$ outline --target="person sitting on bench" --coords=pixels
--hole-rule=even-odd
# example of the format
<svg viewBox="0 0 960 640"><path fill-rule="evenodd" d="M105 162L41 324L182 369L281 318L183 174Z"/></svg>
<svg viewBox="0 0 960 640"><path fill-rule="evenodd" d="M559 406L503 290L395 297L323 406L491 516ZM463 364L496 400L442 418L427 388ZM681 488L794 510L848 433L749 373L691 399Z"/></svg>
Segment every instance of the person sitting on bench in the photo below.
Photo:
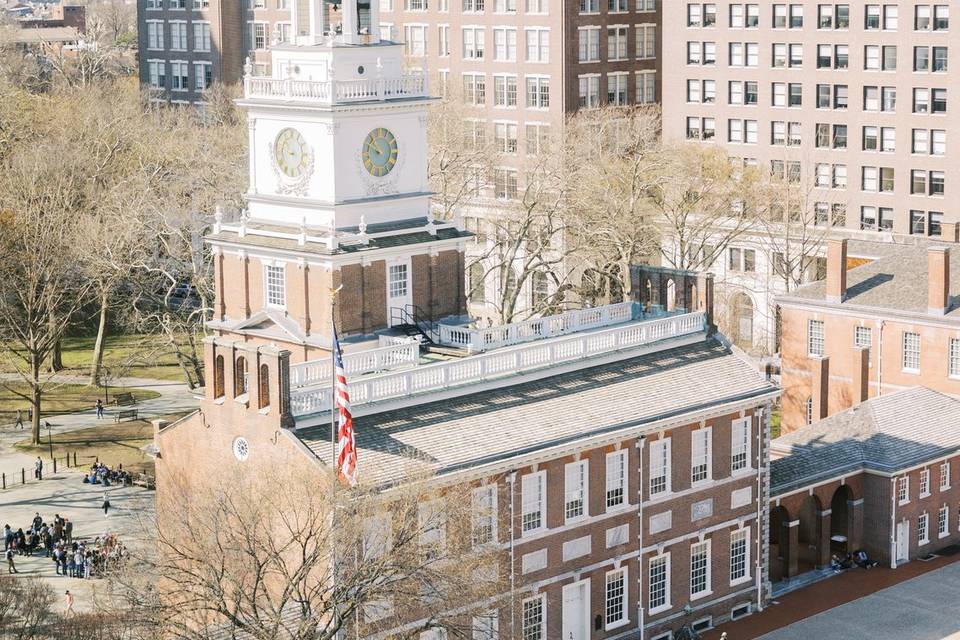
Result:
<svg viewBox="0 0 960 640"><path fill-rule="evenodd" d="M861 549L854 553L854 561L856 565L866 569L874 568L878 563L869 559L867 554L865 550Z"/></svg>

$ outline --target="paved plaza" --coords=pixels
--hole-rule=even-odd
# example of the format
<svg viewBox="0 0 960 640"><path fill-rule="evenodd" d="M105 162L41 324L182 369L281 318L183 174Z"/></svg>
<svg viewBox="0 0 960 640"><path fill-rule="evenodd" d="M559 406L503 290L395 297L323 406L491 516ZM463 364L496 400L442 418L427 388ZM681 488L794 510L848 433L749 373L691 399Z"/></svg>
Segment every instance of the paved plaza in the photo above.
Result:
<svg viewBox="0 0 960 640"><path fill-rule="evenodd" d="M84 484L82 470L60 468L55 475L49 460L45 459L44 480L15 486L0 492L0 527L9 523L13 529L27 528L38 511L45 522L52 523L55 513L74 521L73 538L92 541L97 537L115 533L126 547L135 551L147 548L152 543L146 536L154 511L154 493L139 487L121 487ZM55 567L50 559L40 554L30 557L15 556L15 562L20 574L40 576L55 588L57 599L55 607L62 608L63 592L68 589L76 596L75 610L89 610L95 599L105 596L106 582L96 579L85 580L56 575ZM160 393L160 397L138 403L137 408L141 418L146 419L194 409L199 403L185 384L131 378L123 381L124 386L150 389ZM19 467L26 467L28 475L32 474L34 456L26 455L14 449L13 444L28 437L29 431L16 429L9 425L0 425L0 470L19 477ZM90 427L98 424L92 407L88 411L48 417L54 434ZM111 504L109 515L104 515L102 506L105 490ZM106 419L112 423L112 408L108 408ZM5 561L0 569L6 571Z"/></svg>
<svg viewBox="0 0 960 640"><path fill-rule="evenodd" d="M762 636L762 640L808 640L812 638L854 640L902 639L907 640L960 640L960 562L954 562L941 568L808 618ZM730 634L730 640L743 640Z"/></svg>

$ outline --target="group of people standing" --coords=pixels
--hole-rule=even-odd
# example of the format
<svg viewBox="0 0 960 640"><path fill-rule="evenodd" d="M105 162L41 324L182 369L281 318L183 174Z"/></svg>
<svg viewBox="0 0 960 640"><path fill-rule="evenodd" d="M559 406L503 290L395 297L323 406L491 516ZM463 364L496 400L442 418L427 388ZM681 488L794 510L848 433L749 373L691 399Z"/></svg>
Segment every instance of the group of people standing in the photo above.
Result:
<svg viewBox="0 0 960 640"><path fill-rule="evenodd" d="M8 573L18 573L15 562L15 556L33 556L42 551L44 556L53 560L57 575L79 578L86 578L102 575L108 566L123 559L125 552L123 544L112 534L102 537L98 537L91 543L81 540L73 540L73 522L56 514L52 523L46 523L37 512L32 522L25 530L21 528L14 531L8 523L4 527L4 551L8 566Z"/></svg>

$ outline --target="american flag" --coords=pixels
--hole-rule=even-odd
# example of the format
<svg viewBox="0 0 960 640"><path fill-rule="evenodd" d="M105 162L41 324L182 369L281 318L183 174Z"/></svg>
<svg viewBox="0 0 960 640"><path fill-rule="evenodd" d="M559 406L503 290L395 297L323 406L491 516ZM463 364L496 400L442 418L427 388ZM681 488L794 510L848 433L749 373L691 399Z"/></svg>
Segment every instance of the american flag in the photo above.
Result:
<svg viewBox="0 0 960 640"><path fill-rule="evenodd" d="M341 351L335 328L333 334L333 353L335 368L335 406L339 414L337 471L340 479L351 488L357 484L357 454L355 442L349 395Z"/></svg>

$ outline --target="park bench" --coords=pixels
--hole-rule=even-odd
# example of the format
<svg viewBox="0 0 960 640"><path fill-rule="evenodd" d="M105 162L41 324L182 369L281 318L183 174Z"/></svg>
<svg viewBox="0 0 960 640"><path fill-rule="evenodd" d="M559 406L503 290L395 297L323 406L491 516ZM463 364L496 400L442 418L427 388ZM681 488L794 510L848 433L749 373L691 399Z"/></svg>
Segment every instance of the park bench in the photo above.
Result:
<svg viewBox="0 0 960 640"><path fill-rule="evenodd" d="M141 486L147 489L155 489L155 482L152 477L145 473L140 473L137 478L133 480L133 484L137 486Z"/></svg>
<svg viewBox="0 0 960 640"><path fill-rule="evenodd" d="M129 392L125 393L115 394L113 404L117 406L127 406L136 404L136 400L134 394Z"/></svg>
<svg viewBox="0 0 960 640"><path fill-rule="evenodd" d="M127 410L122 410L116 413L114 417L115 422L119 423L121 420L126 419L136 420L138 415L138 409L129 409Z"/></svg>

